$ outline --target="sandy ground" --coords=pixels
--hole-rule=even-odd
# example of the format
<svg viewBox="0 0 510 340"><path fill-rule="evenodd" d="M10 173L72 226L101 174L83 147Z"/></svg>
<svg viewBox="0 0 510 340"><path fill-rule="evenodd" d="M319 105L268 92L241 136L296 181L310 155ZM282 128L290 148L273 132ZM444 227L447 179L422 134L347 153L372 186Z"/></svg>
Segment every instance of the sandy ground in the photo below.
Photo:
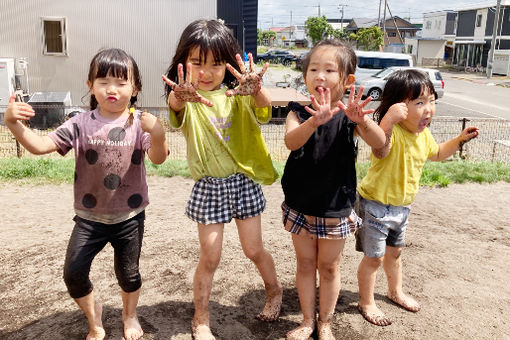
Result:
<svg viewBox="0 0 510 340"><path fill-rule="evenodd" d="M403 254L405 289L421 303L423 309L415 314L404 311L385 298L386 286L384 275L380 269L376 289L376 301L395 323L385 328L368 324L355 309L358 297L356 270L362 255L354 251L354 238L347 239L342 262L342 288L334 318L334 333L338 339L467 339L510 339L510 208L510 182L489 185L469 184L450 186L446 188L422 188L412 209L406 247ZM0 339L85 339L88 324L66 291L62 278L62 269L67 242L72 229L72 185L17 186L12 184L0 184L0 237L3 245L0 249ZM189 325L192 315L192 279L199 252L195 225L184 214L184 207L193 183L190 179L149 177L151 203L147 210L146 229L141 260L141 269L144 281L138 312L145 334L144 339L191 339ZM282 339L301 319L295 284L295 257L289 234L282 228L280 206L283 197L280 184L263 187L269 205L263 216L265 246L275 258L277 272L284 287L283 311L279 321L267 324L258 321L253 317L263 307L264 295L262 282L253 265L243 256L234 223L226 225L222 261L215 277L211 299L211 327L219 339ZM121 300L113 269L113 252L108 245L93 262L91 274L96 293L105 306L103 321L109 339L122 339Z"/></svg>

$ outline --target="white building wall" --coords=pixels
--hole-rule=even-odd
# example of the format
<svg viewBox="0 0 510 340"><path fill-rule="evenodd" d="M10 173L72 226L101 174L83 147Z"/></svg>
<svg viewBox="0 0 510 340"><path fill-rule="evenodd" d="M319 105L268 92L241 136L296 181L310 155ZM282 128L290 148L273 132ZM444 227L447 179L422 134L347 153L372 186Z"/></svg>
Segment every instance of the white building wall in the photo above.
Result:
<svg viewBox="0 0 510 340"><path fill-rule="evenodd" d="M446 24L446 12L434 12L430 13L425 13L424 15L422 31L422 38L440 38L444 35Z"/></svg>
<svg viewBox="0 0 510 340"><path fill-rule="evenodd" d="M474 39L477 40L483 40L485 36L485 31L487 18L487 14L488 8L483 8L485 9L479 9L476 14L475 21ZM476 22L479 14L480 15L482 16L480 27L476 27Z"/></svg>
<svg viewBox="0 0 510 340"><path fill-rule="evenodd" d="M30 89L32 93L38 91L71 91L73 105L88 105L88 97L81 102L83 96L87 95L88 90L85 84L91 58L101 49L114 47L123 49L134 57L141 71L143 88L137 104L145 106L166 106L163 97L163 84L161 76L169 66L182 30L193 20L201 18L216 19L216 1L208 0L151 0L147 1L125 0L37 0L2 0L0 15L0 57L27 57ZM48 56L42 54L41 27L41 17L67 17L68 56Z"/></svg>

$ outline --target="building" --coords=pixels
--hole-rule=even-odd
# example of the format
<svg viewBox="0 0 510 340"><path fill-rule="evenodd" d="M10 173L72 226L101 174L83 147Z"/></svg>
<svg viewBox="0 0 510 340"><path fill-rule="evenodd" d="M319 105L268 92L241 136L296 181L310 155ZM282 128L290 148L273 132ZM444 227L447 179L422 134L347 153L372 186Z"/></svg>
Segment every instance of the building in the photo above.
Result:
<svg viewBox="0 0 510 340"><path fill-rule="evenodd" d="M385 33L383 43L384 44L383 49L388 52L404 52L404 45L406 38L410 38L415 37L420 28L397 16L394 16L380 22L379 26ZM349 24L345 28L347 32L355 33L362 28L368 28L379 25L377 19L365 18L353 18Z"/></svg>
<svg viewBox="0 0 510 340"><path fill-rule="evenodd" d="M451 10L424 13L422 30L420 36L406 39L406 51L413 55L418 65L431 66L439 66L447 63L451 63L453 55L453 45L455 40L457 12Z"/></svg>
<svg viewBox="0 0 510 340"><path fill-rule="evenodd" d="M286 27L271 27L269 30L276 33L276 38L273 43L278 46L287 48L292 47L307 47L311 45L311 42L307 36L304 25L293 25Z"/></svg>
<svg viewBox="0 0 510 340"><path fill-rule="evenodd" d="M88 106L88 90L86 83L89 64L92 58L100 49L116 47L124 49L133 56L139 65L142 77L143 89L139 97L139 105L146 107L166 107L161 76L169 67L182 31L191 21L202 18L211 19L222 18L230 28L244 50L256 54L257 36L256 28L257 20L258 0L242 0L238 1L218 0L176 0L154 1L118 0L105 1L101 0L82 1L78 0L34 1L30 0L2 0L2 10L0 14L0 57L11 58L25 61L30 92L47 91L70 91L73 105Z"/></svg>
<svg viewBox="0 0 510 340"><path fill-rule="evenodd" d="M480 4L480 3L458 8L458 15L456 35L454 43L454 47L453 64L460 67L487 67L488 56L491 46L495 16L496 0ZM496 31L496 35L493 70L493 73L497 74L510 75L510 0L501 0L500 14Z"/></svg>

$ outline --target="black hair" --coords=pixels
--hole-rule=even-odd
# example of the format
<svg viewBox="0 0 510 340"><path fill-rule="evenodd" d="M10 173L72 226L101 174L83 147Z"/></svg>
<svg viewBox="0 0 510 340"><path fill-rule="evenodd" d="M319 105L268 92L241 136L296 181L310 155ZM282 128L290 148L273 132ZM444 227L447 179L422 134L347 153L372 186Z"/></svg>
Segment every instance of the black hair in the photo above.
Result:
<svg viewBox="0 0 510 340"><path fill-rule="evenodd" d="M407 69L403 70L397 70L391 74L387 81L381 98L381 102L374 114L374 118L379 124L386 113L393 104L399 103L408 100L413 100L417 98L427 90L437 98L437 94L429 77L425 72L413 69Z"/></svg>
<svg viewBox="0 0 510 340"><path fill-rule="evenodd" d="M110 76L123 79L132 82L134 90L140 92L142 89L141 76L137 65L134 58L121 49L114 48L110 49L106 49L99 52L93 57L89 67L88 80L92 85L95 79ZM90 100L90 109L93 110L97 108L97 101L94 95L91 95ZM133 107L137 100L137 96L132 96L129 104ZM129 126L132 121L132 115L129 116Z"/></svg>
<svg viewBox="0 0 510 340"><path fill-rule="evenodd" d="M200 47L200 62L207 62L207 53L211 51L215 62L221 63L223 62L228 63L241 73L241 71L236 59L236 54L242 55L242 52L237 41L231 33L229 28L221 22L217 20L211 20L199 19L189 24L184 30L181 36L174 56L171 64L166 73L167 78L178 83L178 71L177 73L178 64L182 64L186 69L186 61L194 47ZM223 80L224 84L231 88L235 87L237 79L229 72L227 71ZM165 84L165 93L167 98L173 89L167 84Z"/></svg>
<svg viewBox="0 0 510 340"><path fill-rule="evenodd" d="M303 77L306 78L306 76L311 58L314 53L319 47L326 46L331 46L337 48L337 61L339 68L341 76L344 78L350 74L354 74L356 70L357 60L356 54L350 46L340 40L336 39L325 39L318 42L307 54L303 60Z"/></svg>

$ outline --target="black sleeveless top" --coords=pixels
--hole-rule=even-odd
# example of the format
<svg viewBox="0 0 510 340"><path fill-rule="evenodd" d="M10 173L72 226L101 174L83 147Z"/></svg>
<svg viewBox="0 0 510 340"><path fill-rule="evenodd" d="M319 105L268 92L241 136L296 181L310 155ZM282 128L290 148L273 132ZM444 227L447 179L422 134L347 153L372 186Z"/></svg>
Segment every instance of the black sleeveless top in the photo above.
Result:
<svg viewBox="0 0 510 340"><path fill-rule="evenodd" d="M354 206L356 195L356 177L355 160L357 153L357 146L354 140L354 131L356 124L348 119L342 110L328 122L318 127L314 133L304 145L299 149L291 152L285 166L284 173L281 181L286 203L290 208L307 215L322 217L344 217L349 216ZM297 114L298 119L302 123L312 116L301 105L295 102L290 102L288 107Z"/></svg>

